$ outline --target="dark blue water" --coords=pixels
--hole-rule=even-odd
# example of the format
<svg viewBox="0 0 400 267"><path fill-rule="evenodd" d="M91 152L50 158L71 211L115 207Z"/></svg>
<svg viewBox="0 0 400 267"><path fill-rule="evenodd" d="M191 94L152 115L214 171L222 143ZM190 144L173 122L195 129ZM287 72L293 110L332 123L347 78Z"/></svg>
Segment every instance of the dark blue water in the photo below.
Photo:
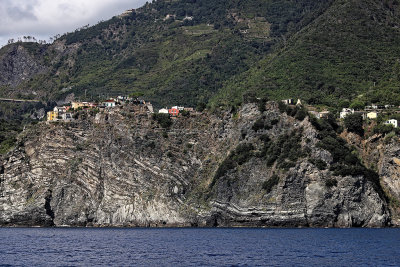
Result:
<svg viewBox="0 0 400 267"><path fill-rule="evenodd" d="M400 229L77 229L73 228L69 229L16 229L0 228L0 265L33 266L147 266L361 266L400 266Z"/></svg>

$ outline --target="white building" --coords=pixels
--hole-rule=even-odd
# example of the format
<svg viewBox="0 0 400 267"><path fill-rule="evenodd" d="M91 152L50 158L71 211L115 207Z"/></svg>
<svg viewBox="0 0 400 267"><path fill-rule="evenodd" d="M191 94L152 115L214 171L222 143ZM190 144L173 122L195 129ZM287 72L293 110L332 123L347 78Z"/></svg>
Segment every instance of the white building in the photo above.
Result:
<svg viewBox="0 0 400 267"><path fill-rule="evenodd" d="M53 111L58 113L61 114L66 112L66 108L64 107L54 107Z"/></svg>
<svg viewBox="0 0 400 267"><path fill-rule="evenodd" d="M386 125L393 125L394 128L398 128L398 121L394 119L391 119L385 122Z"/></svg>
<svg viewBox="0 0 400 267"><path fill-rule="evenodd" d="M340 118L343 119L347 116L347 115L352 114L354 113L354 109L347 108L343 108L342 111L341 113L340 111Z"/></svg>
<svg viewBox="0 0 400 267"><path fill-rule="evenodd" d="M168 114L168 112L169 114L168 109L164 108L162 109L161 110L160 108L159 113L165 114Z"/></svg>
<svg viewBox="0 0 400 267"><path fill-rule="evenodd" d="M292 99L286 99L281 101L287 105L294 105L294 100Z"/></svg>
<svg viewBox="0 0 400 267"><path fill-rule="evenodd" d="M110 108L115 107L116 103L114 100L107 100L103 103L105 107L109 107Z"/></svg>
<svg viewBox="0 0 400 267"><path fill-rule="evenodd" d="M183 111L184 109L184 107L182 106L173 106L172 109L176 109L180 111Z"/></svg>

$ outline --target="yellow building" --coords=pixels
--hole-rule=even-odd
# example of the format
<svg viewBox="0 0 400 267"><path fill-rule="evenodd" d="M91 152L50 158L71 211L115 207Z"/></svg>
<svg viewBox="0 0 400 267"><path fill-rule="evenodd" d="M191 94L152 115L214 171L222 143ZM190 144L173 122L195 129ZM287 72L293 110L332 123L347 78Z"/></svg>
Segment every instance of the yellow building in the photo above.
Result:
<svg viewBox="0 0 400 267"><path fill-rule="evenodd" d="M367 114L367 118L370 119L377 119L378 113L376 112L370 112L368 113Z"/></svg>
<svg viewBox="0 0 400 267"><path fill-rule="evenodd" d="M71 106L74 110L76 110L81 107L83 108L85 105L85 103L81 102L73 102L72 101Z"/></svg>
<svg viewBox="0 0 400 267"><path fill-rule="evenodd" d="M58 113L54 111L51 111L47 112L47 121L55 121L57 119L58 115Z"/></svg>

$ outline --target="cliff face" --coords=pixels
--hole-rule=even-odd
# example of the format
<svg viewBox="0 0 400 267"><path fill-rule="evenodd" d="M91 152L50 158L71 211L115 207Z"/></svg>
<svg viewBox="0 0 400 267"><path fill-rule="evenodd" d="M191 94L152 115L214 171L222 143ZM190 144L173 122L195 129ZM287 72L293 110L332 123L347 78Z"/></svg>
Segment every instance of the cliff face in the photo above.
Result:
<svg viewBox="0 0 400 267"><path fill-rule="evenodd" d="M318 146L317 132L307 118L301 121L280 113L275 103L267 103L267 109L262 115L255 104L247 104L237 113L217 116L204 114L177 118L169 130L163 130L149 114L135 114L129 106L95 114L82 113L79 120L71 123L39 124L23 133L19 146L5 157L0 165L1 188L0 207L0 225L60 225L167 226L288 226L343 227L360 226L377 227L386 225L391 221L387 205L367 179L363 176L335 176L329 169L333 155ZM327 168L317 168L314 158Z"/></svg>
<svg viewBox="0 0 400 267"><path fill-rule="evenodd" d="M378 171L383 188L388 196L392 215L392 224L399 226L400 224L400 147L400 140L397 136L383 138L379 135L375 135L363 142L361 146L364 160L367 164Z"/></svg>
<svg viewBox="0 0 400 267"><path fill-rule="evenodd" d="M27 82L31 78L37 74L42 72L46 70L46 67L40 63L40 61L30 54L27 49L20 45L13 45L8 47L0 57L0 86L7 86L10 88L14 88L24 82Z"/></svg>

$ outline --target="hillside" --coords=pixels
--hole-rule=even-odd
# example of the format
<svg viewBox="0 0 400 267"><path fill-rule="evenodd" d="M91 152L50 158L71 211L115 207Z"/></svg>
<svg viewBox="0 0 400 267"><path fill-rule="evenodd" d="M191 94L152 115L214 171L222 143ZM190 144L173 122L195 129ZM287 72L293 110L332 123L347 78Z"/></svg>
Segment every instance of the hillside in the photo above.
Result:
<svg viewBox="0 0 400 267"><path fill-rule="evenodd" d="M254 102L246 104L235 114L224 112L219 115L193 114L177 118L166 128L162 128L153 115L140 112L140 108L129 105L98 112L92 110L79 112L78 120L67 123L60 122L50 123L42 122L24 131L18 138L18 145L9 153L0 159L0 225L11 226L206 226L343 227L381 227L390 225L392 221L385 195L379 182L378 173L365 167L354 153L353 149L336 135L337 125L332 121L311 119L298 110L294 118L281 110L276 103L267 102L262 113ZM382 163L392 168L383 168L382 176L389 180L399 172L389 158L382 158ZM393 193L394 200L398 195L397 183L385 184L385 189ZM398 142L393 142L389 148L394 155L399 148Z"/></svg>
<svg viewBox="0 0 400 267"><path fill-rule="evenodd" d="M400 8L397 1L384 0L308 1L251 1L227 0L215 2L210 0L194 1L164 1L160 0L110 20L63 35L51 45L42 45L31 43L19 43L8 45L0 50L0 95L15 96L47 100L58 100L73 92L76 97L97 98L109 95L142 93L159 107L176 103L194 106L200 102L207 103L211 98L213 107L241 104L243 92L249 91L275 99L291 97L299 97L313 104L321 104L333 107L348 106L354 100L364 103L387 103L399 105L400 68L398 60L400 37Z"/></svg>
<svg viewBox="0 0 400 267"><path fill-rule="evenodd" d="M101 96L139 92L159 106L169 105L174 102L194 106L200 102L207 103L228 81L250 69L260 60L272 53L280 46L283 40L288 38L305 27L327 9L332 1L317 2L308 0L298 1L216 1L207 0L197 1L183 0L181 1L156 1L121 17L115 17L110 20L62 36L51 45L41 45L30 43L13 44L5 47L0 51L0 60L7 68L0 69L2 76L11 78L0 81L0 94L52 100L60 99L71 93L80 96L85 95L92 98ZM21 62L28 62L24 66Z"/></svg>
<svg viewBox="0 0 400 267"><path fill-rule="evenodd" d="M400 72L398 56L400 52L400 9L398 1L385 1L369 0L365 1L349 0L347 1L335 1L323 14L289 38L276 53L271 54L249 70L237 76L226 84L214 101L214 105L227 104L234 102L239 103L243 92L251 90L275 99L281 99L290 97L306 99L310 104L322 104L333 107L347 107L354 101L358 101L364 104L373 103L400 105Z"/></svg>

